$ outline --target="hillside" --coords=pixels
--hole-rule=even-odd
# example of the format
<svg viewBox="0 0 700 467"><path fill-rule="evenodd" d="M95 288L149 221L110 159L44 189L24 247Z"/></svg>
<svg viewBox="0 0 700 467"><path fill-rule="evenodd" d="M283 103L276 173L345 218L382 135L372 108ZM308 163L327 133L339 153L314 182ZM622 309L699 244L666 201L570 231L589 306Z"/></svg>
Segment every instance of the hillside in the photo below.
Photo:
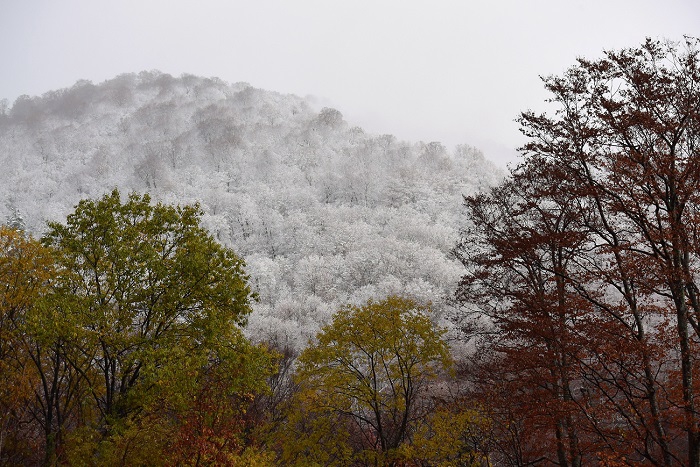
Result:
<svg viewBox="0 0 700 467"><path fill-rule="evenodd" d="M155 71L124 75L96 85L82 80L69 89L48 92L39 97L20 96L11 107L0 105L0 219L21 224L30 232L40 236L47 220L61 220L81 198L95 198L116 187L123 191L149 192L156 199L172 204L201 203L205 226L224 244L231 247L246 259L251 282L261 297L249 322L249 333L259 338L283 340L299 348L340 305L400 293L434 303L441 317L447 309L446 298L452 295L463 267L449 253L457 241L462 198L498 181L502 175L477 149L464 145L449 151L439 143L403 142L390 135L371 135L345 121L338 110L319 107L310 99L261 90L244 83L228 84L220 80L186 75L176 78Z"/></svg>

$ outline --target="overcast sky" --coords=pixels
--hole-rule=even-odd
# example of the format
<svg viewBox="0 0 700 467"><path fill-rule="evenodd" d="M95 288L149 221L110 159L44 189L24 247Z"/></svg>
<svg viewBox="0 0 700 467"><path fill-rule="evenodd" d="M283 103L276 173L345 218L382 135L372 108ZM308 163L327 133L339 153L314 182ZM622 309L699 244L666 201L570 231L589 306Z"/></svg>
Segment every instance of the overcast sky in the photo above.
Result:
<svg viewBox="0 0 700 467"><path fill-rule="evenodd" d="M680 40L684 34L700 36L700 0L460 0L400 1L366 0L196 0L0 0L0 97L13 102L20 94L39 95L49 90L72 86L80 78L98 83L122 73L156 69L177 76L184 73L220 78L228 82L245 81L256 87L287 93L316 96L321 104L338 108L351 124L358 124L371 133L390 133L409 141L441 141L449 147L465 142L482 148L488 157L503 165L515 159L514 148L524 142L513 119L524 109L543 110L545 95L538 75L560 74L580 56L593 58L601 56L602 50L640 45L646 37Z"/></svg>

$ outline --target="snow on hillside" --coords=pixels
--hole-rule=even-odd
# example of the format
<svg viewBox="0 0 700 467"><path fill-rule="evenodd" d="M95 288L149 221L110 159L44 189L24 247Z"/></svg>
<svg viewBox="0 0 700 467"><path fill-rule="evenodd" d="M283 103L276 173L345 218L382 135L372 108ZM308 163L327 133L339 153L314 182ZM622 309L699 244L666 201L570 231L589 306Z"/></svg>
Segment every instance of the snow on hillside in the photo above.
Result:
<svg viewBox="0 0 700 467"><path fill-rule="evenodd" d="M98 85L82 80L69 89L48 92L40 97L21 96L11 107L0 109L0 218L8 220L19 213L28 231L40 236L47 220L63 220L81 198L100 196L115 187L123 191L149 191L155 199L171 204L201 203L204 225L221 241L246 259L252 283L261 297L249 322L248 332L257 338L281 340L300 348L341 305L398 293L434 303L438 320L442 319L462 269L449 253L457 241L462 197L494 184L504 175L476 149L465 145L450 151L438 143L408 143L387 135L370 135L345 121L340 111L318 107L310 100L254 88L246 83L228 84L220 80L186 75L176 78L155 71L121 75Z"/></svg>

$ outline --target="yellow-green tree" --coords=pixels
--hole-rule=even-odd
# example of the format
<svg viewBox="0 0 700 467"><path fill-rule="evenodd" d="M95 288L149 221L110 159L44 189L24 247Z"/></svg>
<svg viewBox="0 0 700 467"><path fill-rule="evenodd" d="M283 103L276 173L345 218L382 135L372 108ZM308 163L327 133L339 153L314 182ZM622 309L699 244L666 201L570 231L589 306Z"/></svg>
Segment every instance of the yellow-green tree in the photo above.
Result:
<svg viewBox="0 0 700 467"><path fill-rule="evenodd" d="M429 318L430 308L407 298L392 296L380 301L371 301L363 306L347 306L336 313L331 323L323 328L316 341L300 355L296 378L302 388L296 403L297 410L307 414L302 418L291 416L288 431L294 438L285 443L284 460L298 463L394 465L401 459L400 447L409 442L417 424L426 418L430 410L428 394L431 384L443 370L450 368L452 363L448 348L442 337L443 332L435 327ZM332 446L335 458L327 458ZM313 440L312 445L303 441Z"/></svg>
<svg viewBox="0 0 700 467"><path fill-rule="evenodd" d="M130 194L124 203L116 190L100 199L81 201L64 224L51 223L44 245L54 249L58 270L44 304L42 319L56 321L52 344L60 351L60 361L76 372L89 392L89 407L95 418L73 433L62 452L77 459L87 452L98 453L101 465L123 462L133 464L167 462L165 452L204 463L218 461L209 454L218 451L229 457L244 451L242 416L254 393L265 390L265 379L271 371L271 356L261 348L249 344L241 332L254 297L248 285L242 259L216 242L200 225L201 210L196 206L177 207L151 203L149 195Z"/></svg>
<svg viewBox="0 0 700 467"><path fill-rule="evenodd" d="M458 400L448 404L443 404L435 409L420 427L416 430L412 444L404 449L405 458L411 461L410 465L442 467L473 467L489 465L489 454L491 441L491 420L477 409L470 407L467 402Z"/></svg>

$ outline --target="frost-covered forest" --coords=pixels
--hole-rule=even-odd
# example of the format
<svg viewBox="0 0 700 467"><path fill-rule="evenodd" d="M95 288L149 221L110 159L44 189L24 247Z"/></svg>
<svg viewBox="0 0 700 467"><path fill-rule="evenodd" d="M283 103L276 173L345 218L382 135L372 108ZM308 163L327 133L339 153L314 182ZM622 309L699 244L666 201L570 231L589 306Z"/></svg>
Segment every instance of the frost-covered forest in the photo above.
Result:
<svg viewBox="0 0 700 467"><path fill-rule="evenodd" d="M257 89L246 83L229 84L220 80L187 75L175 77L157 71L125 74L97 85L86 81L36 97L23 96L0 109L0 211L2 219L20 218L26 230L38 236L46 230L46 220L62 220L82 198L96 198L111 190L149 192L155 199L172 204L200 203L204 212L203 225L220 241L245 258L254 289L260 294L247 328L250 336L278 339L300 349L340 305L405 293L419 300L433 302L439 317L446 315L446 299L452 296L462 269L450 253L458 238L462 195L470 195L499 181L504 175L475 148L465 145L450 150L436 142L403 142L390 135L370 135L345 120L338 110L318 107L314 100Z"/></svg>
<svg viewBox="0 0 700 467"><path fill-rule="evenodd" d="M156 72L122 76L98 85L86 82L36 98L22 97L0 113L1 190L4 225L0 225L0 465L464 466L700 466L700 39L686 37L682 43L647 39L640 47L607 52L597 60L581 59L562 75L542 78L551 112L523 111L517 120L526 139L522 162L504 177L477 149L464 145L449 151L438 143L410 143L368 134L346 122L338 110L315 107L313 101L192 76L173 77Z"/></svg>

